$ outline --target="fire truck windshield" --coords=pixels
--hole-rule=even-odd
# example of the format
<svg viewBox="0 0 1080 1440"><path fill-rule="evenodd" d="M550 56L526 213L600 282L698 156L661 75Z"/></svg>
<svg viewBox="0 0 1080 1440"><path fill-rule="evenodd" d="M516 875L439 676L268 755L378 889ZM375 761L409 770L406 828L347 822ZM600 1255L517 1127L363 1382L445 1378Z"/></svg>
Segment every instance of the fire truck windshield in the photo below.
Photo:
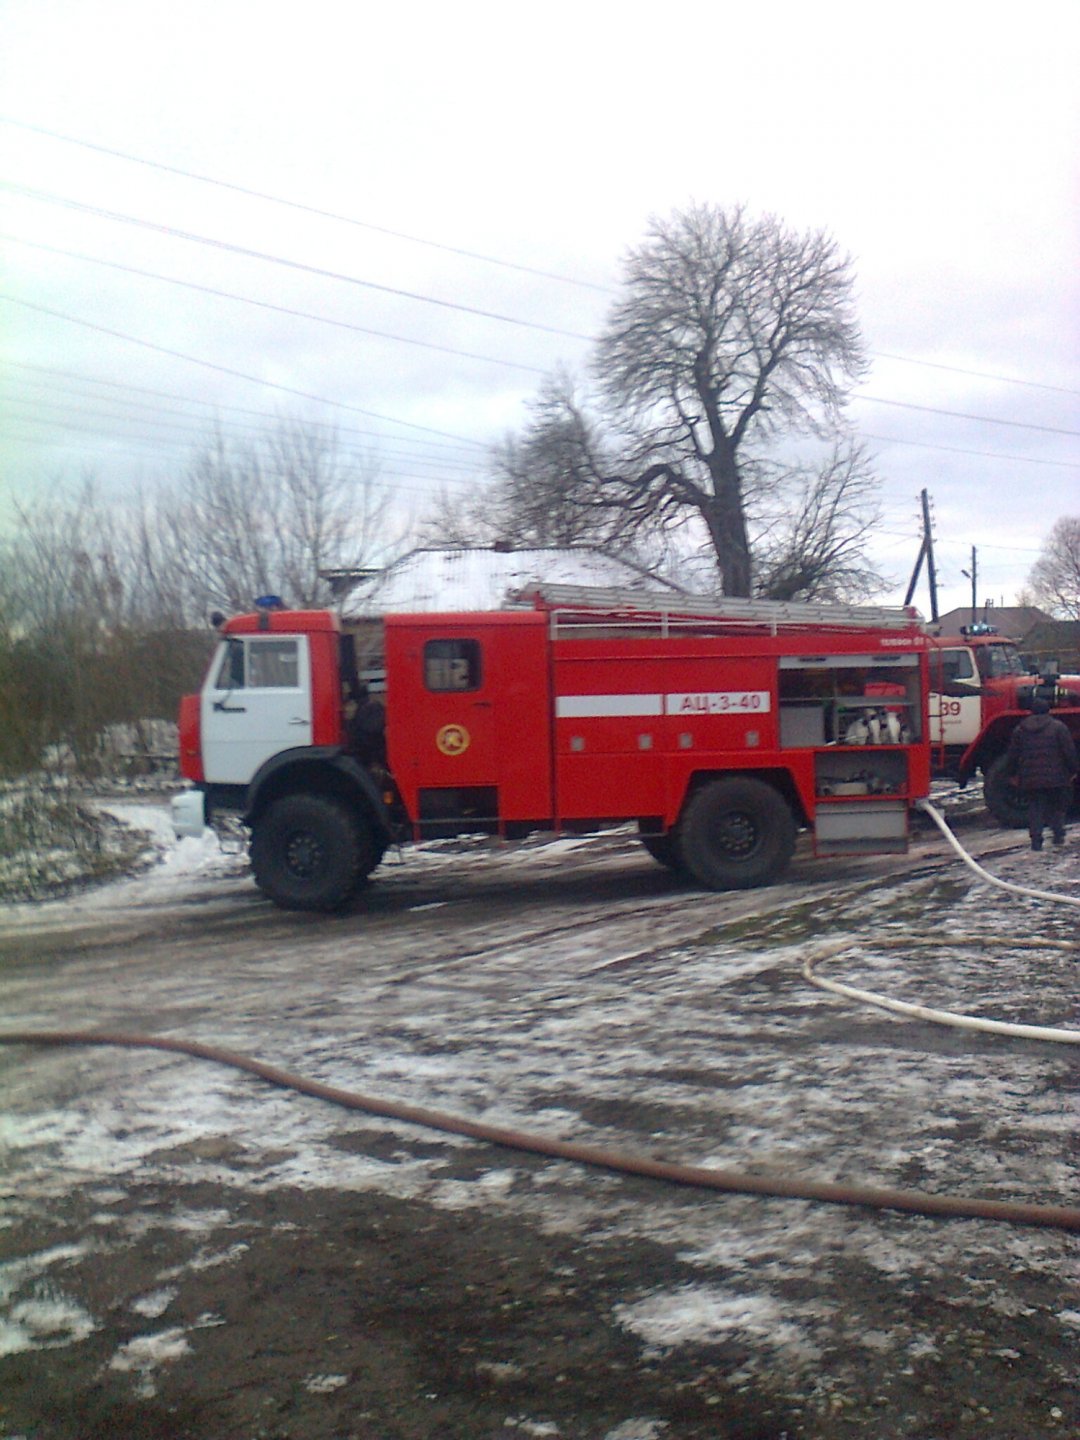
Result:
<svg viewBox="0 0 1080 1440"><path fill-rule="evenodd" d="M1029 668L1024 664L1019 651L1015 645L1006 643L980 647L976 653L981 676L985 679L1026 676L1030 673Z"/></svg>

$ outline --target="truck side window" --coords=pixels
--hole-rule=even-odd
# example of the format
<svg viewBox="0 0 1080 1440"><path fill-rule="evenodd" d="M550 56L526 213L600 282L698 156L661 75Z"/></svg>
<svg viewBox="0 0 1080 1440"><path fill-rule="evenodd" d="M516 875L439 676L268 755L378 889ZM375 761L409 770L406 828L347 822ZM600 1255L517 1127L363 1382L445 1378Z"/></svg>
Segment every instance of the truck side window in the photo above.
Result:
<svg viewBox="0 0 1080 1440"><path fill-rule="evenodd" d="M990 678L1001 678L1013 676L1024 676L1029 673L1017 648L1011 645L995 645L986 648L980 652L980 658L983 662L981 668L984 675Z"/></svg>
<svg viewBox="0 0 1080 1440"><path fill-rule="evenodd" d="M459 692L479 689L482 681L480 642L469 639L429 640L424 647L424 682L427 689L434 692Z"/></svg>
<svg viewBox="0 0 1080 1440"><path fill-rule="evenodd" d="M970 650L965 649L943 650L941 657L941 679L946 684L961 680L970 680L975 678L975 669L972 663Z"/></svg>
<svg viewBox="0 0 1080 1440"><path fill-rule="evenodd" d="M225 643L225 647L214 684L218 691L228 691L244 688L245 681L244 672L244 646L242 641L231 637Z"/></svg>
<svg viewBox="0 0 1080 1440"><path fill-rule="evenodd" d="M296 689L299 684L298 640L294 639L280 639L268 640L254 639L248 642L248 671L247 682L249 688Z"/></svg>

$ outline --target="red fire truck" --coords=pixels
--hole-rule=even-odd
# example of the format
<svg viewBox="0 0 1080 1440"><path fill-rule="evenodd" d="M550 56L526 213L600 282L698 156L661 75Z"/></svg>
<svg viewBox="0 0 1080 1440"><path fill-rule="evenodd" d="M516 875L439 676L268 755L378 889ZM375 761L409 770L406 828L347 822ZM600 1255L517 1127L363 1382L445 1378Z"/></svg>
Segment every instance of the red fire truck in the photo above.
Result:
<svg viewBox="0 0 1080 1440"><path fill-rule="evenodd" d="M205 820L231 809L250 827L253 877L269 898L287 909L333 909L346 902L393 843L467 833L520 837L532 831L585 832L613 823L635 822L643 845L656 860L708 889L744 888L769 883L785 871L801 827L812 829L816 854L890 853L906 850L909 806L930 788L927 638L915 610L731 601L675 609L669 596L538 586L503 611L385 616L379 623L342 621L330 611L289 611L268 605L225 622L200 695L185 696L181 709L181 769L195 787L176 799L173 816L178 833L200 833Z"/></svg>
<svg viewBox="0 0 1080 1440"><path fill-rule="evenodd" d="M1024 660L1016 644L987 625L976 624L955 636L932 637L930 655L930 725L934 774L951 776L965 785L978 771L983 774L986 806L1003 825L1019 827L1027 823L1023 803L1008 774L1006 752L1012 731L1030 710L1035 694L1043 695L1080 745L1080 676L1058 675L1055 666L1046 666L1040 675Z"/></svg>

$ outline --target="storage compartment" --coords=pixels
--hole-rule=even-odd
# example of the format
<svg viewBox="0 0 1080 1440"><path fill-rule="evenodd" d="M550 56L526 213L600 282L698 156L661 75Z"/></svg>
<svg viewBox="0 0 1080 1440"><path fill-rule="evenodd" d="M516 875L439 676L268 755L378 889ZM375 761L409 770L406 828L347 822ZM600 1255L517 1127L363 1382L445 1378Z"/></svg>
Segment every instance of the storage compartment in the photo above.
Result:
<svg viewBox="0 0 1080 1440"><path fill-rule="evenodd" d="M779 703L782 747L823 744L866 747L912 743L919 738L922 712L919 661L915 654L838 654L781 658L779 662Z"/></svg>
<svg viewBox="0 0 1080 1440"><path fill-rule="evenodd" d="M820 750L814 758L815 793L820 797L863 795L889 796L906 795L908 788L908 752L903 749L860 749Z"/></svg>
<svg viewBox="0 0 1080 1440"><path fill-rule="evenodd" d="M873 799L823 802L818 806L815 825L815 851L816 855L903 853L907 850L907 806L905 802Z"/></svg>
<svg viewBox="0 0 1080 1440"><path fill-rule="evenodd" d="M825 718L822 703L814 701L783 702L780 706L780 742L782 747L813 747L825 744Z"/></svg>

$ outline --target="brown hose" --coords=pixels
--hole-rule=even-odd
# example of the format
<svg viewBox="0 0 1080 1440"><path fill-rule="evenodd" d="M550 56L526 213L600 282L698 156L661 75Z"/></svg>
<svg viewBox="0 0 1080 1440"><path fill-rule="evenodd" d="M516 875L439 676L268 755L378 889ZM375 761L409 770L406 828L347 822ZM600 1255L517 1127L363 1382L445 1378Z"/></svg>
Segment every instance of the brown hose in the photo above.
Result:
<svg viewBox="0 0 1080 1440"><path fill-rule="evenodd" d="M312 1081L244 1055L200 1042L123 1032L15 1031L0 1033L0 1044L67 1046L98 1045L162 1050L187 1055L245 1071L270 1083L351 1109L465 1136L515 1150L536 1153L607 1170L696 1188L903 1211L934 1217L980 1219L1080 1232L1080 1209L934 1195L913 1191L757 1176L726 1170L681 1165L495 1127L438 1111L372 1097Z"/></svg>

